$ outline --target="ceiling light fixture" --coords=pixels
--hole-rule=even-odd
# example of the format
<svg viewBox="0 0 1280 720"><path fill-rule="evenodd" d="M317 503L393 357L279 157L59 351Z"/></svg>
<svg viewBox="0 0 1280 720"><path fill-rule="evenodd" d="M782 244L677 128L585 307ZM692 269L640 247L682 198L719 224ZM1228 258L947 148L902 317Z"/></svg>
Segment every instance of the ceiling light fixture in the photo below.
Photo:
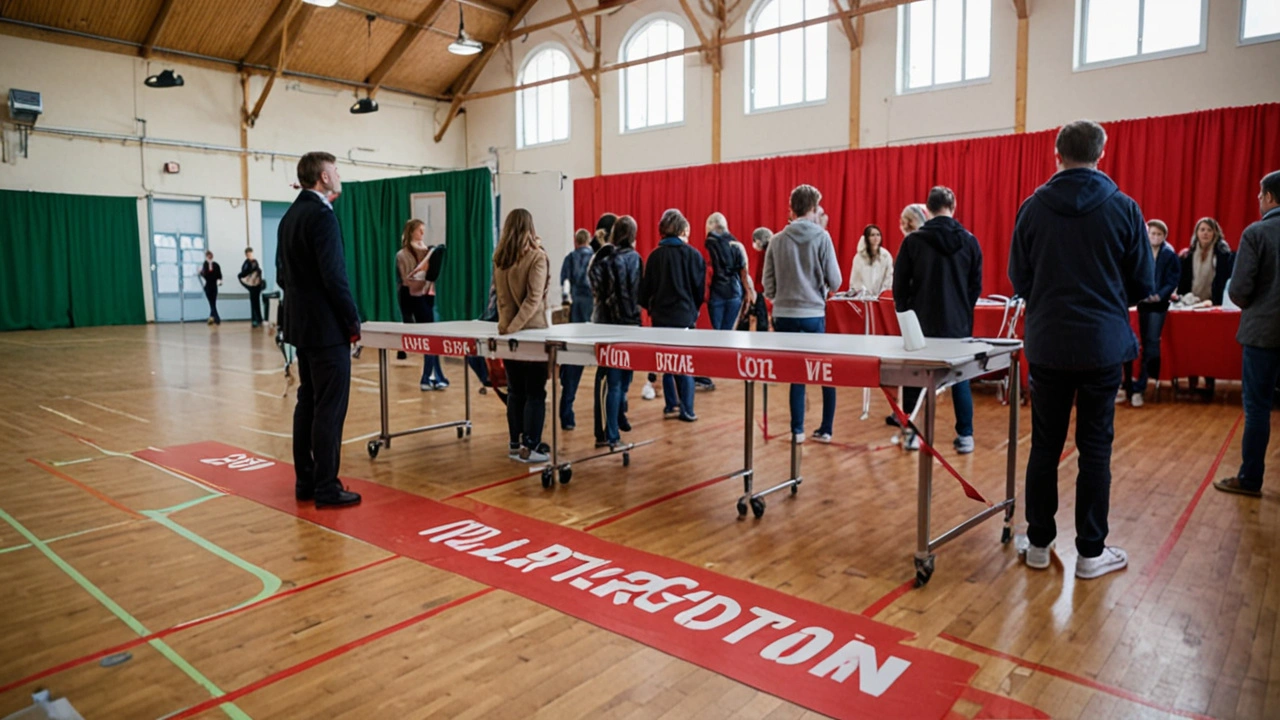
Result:
<svg viewBox="0 0 1280 720"><path fill-rule="evenodd" d="M350 108L350 114L365 114L377 112L379 108L378 103L370 97L365 97L357 100Z"/></svg>
<svg viewBox="0 0 1280 720"><path fill-rule="evenodd" d="M145 79L144 83L147 87L156 88L164 88L181 87L185 84L182 76L175 74L175 70L167 69L158 74L150 76Z"/></svg>
<svg viewBox="0 0 1280 720"><path fill-rule="evenodd" d="M325 8L336 6L338 0L303 0L302 2Z"/></svg>
<svg viewBox="0 0 1280 720"><path fill-rule="evenodd" d="M482 43L469 37L466 33L464 28L462 4L459 2L459 28L457 37L448 47L448 51L453 54L465 56L474 55L481 52L483 48Z"/></svg>

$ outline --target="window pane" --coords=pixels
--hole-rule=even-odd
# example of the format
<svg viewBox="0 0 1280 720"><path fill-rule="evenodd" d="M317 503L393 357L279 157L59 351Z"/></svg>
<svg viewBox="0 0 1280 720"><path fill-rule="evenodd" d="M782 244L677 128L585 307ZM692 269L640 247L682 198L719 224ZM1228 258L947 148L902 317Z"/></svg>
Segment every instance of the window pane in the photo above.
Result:
<svg viewBox="0 0 1280 720"><path fill-rule="evenodd" d="M754 30L758 31L771 29L779 27L779 5L785 0L776 0L762 7L757 19Z"/></svg>
<svg viewBox="0 0 1280 720"><path fill-rule="evenodd" d="M628 128L637 129L645 127L647 123L647 114L646 110L647 92L648 65L641 65L629 69L627 93L628 103Z"/></svg>
<svg viewBox="0 0 1280 720"><path fill-rule="evenodd" d="M935 0L935 61L934 84L941 84L959 82L962 78L963 4L962 0Z"/></svg>
<svg viewBox="0 0 1280 720"><path fill-rule="evenodd" d="M668 96L668 113L667 122L682 122L684 118L683 110L684 98L684 80L683 57L667 60Z"/></svg>
<svg viewBox="0 0 1280 720"><path fill-rule="evenodd" d="M933 6L932 0L924 0L908 5L908 40L909 56L907 60L908 88L920 88L932 84L933 52L933 32L932 28Z"/></svg>
<svg viewBox="0 0 1280 720"><path fill-rule="evenodd" d="M1200 43L1201 0L1148 0L1144 5L1142 48L1142 54L1152 53L1179 48L1195 46Z"/></svg>
<svg viewBox="0 0 1280 720"><path fill-rule="evenodd" d="M564 140L568 138L569 122L568 110L569 106L568 91L568 81L561 81L551 85L552 90L554 113L554 124L552 131L554 140Z"/></svg>
<svg viewBox="0 0 1280 720"><path fill-rule="evenodd" d="M805 101L819 101L826 99L827 75L826 59L827 53L828 24L805 27L805 71Z"/></svg>
<svg viewBox="0 0 1280 720"><path fill-rule="evenodd" d="M753 91L753 108L760 109L776 107L779 103L778 82L778 36L774 35L760 38L753 41L753 60L755 68L755 85Z"/></svg>
<svg viewBox="0 0 1280 720"><path fill-rule="evenodd" d="M991 0L967 0L966 5L965 72L965 80L984 78L990 76L991 34Z"/></svg>
<svg viewBox="0 0 1280 720"><path fill-rule="evenodd" d="M802 30L794 30L781 34L779 55L780 61L779 75L780 89L780 104L784 105L802 102L804 90L803 80L804 70L804 34Z"/></svg>
<svg viewBox="0 0 1280 720"><path fill-rule="evenodd" d="M538 142L548 142L551 138L551 130L553 126L554 100L551 85L543 85L536 88L538 100L537 129L536 136Z"/></svg>
<svg viewBox="0 0 1280 720"><path fill-rule="evenodd" d="M1243 38L1246 39L1280 33L1280 0L1245 0Z"/></svg>
<svg viewBox="0 0 1280 720"><path fill-rule="evenodd" d="M1084 62L1091 63L1137 55L1138 51L1139 0L1087 0L1086 10L1087 16Z"/></svg>
<svg viewBox="0 0 1280 720"><path fill-rule="evenodd" d="M664 124L666 120L666 113L665 62L660 61L647 65L648 71L647 96L647 115L650 126Z"/></svg>
<svg viewBox="0 0 1280 720"><path fill-rule="evenodd" d="M178 275L178 269L176 264L169 264L167 265L158 265L156 269L156 280L157 284L156 291L160 294L175 294L179 292Z"/></svg>

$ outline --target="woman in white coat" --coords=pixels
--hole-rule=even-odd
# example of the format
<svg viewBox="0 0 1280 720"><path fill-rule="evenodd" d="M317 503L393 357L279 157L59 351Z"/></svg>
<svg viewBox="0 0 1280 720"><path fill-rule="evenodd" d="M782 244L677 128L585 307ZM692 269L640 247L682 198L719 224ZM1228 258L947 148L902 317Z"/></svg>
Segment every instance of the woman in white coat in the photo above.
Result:
<svg viewBox="0 0 1280 720"><path fill-rule="evenodd" d="M883 236L879 227L871 223L864 228L852 265L849 289L853 292L877 296L884 291L893 288L893 261L888 251L883 246Z"/></svg>

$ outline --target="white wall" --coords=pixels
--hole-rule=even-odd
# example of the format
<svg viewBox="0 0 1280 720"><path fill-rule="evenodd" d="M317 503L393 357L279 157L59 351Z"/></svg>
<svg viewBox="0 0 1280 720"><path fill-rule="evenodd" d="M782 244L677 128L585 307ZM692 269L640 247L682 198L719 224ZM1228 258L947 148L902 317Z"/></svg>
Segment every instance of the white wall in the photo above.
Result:
<svg viewBox="0 0 1280 720"><path fill-rule="evenodd" d="M28 156L0 166L0 188L54 192L139 197L140 243L148 318L153 319L149 261L149 232L144 196L205 198L209 246L226 272L238 268L246 244L261 250L259 201L291 201L295 196L296 155L320 149L337 155L343 180L367 180L412 174L412 166L465 167L465 120L457 121L439 145L434 142L437 121L443 119L447 106L403 95L380 93L378 114L350 115L353 93L281 78L275 85L254 128L249 131L248 147L259 152L249 160L249 204L241 199L240 159L236 154L100 140L35 133L30 136ZM45 109L36 128L56 128L138 136L144 131L151 138L239 148L242 89L237 74L156 59L149 63L134 57L0 35L0 94L12 87L40 91ZM144 87L143 78L170 67L184 77L185 87L162 90ZM254 77L249 85L252 102L260 95L266 78ZM354 164L351 160L403 164L400 169ZM170 160L181 164L180 174L163 174L162 165ZM228 280L223 292L240 293L240 286Z"/></svg>
<svg viewBox="0 0 1280 720"><path fill-rule="evenodd" d="M1280 101L1280 42L1237 47L1240 1L1211 0L1207 52L1079 72L1072 70L1076 0L1030 0L1028 130L1047 129L1080 117L1109 120L1179 113L1216 107ZM862 60L859 141L863 148L1013 132L1014 125L1017 19L1010 0L993 0L991 76L988 80L951 89L898 95L896 88L898 11L882 11L866 16ZM836 24L828 25L828 100L814 106L748 115L744 111L744 43L725 47L722 87L722 159L729 160L845 148L848 143L850 45ZM602 166L606 174L710 163L711 70L697 54L686 55L686 121L679 127L624 134L619 131L619 72L604 74L602 82ZM467 154L472 163L485 162L496 147L501 170L559 170L571 178L589 177L594 171L592 96L584 80L570 81L571 138L563 144L516 150L514 93L469 103ZM474 90L512 87L525 54L549 41L571 46L586 63L591 62L569 23L519 40L485 69ZM677 15L686 27L686 42L698 42L677 0L641 0L603 17L603 62L616 64L622 38L635 23L657 12ZM564 0L540 0L527 20L530 25L569 12ZM551 238L542 233L552 253L562 255L571 248L571 237ZM744 34L748 0L733 19L728 36ZM712 27L709 18L699 15L704 32Z"/></svg>

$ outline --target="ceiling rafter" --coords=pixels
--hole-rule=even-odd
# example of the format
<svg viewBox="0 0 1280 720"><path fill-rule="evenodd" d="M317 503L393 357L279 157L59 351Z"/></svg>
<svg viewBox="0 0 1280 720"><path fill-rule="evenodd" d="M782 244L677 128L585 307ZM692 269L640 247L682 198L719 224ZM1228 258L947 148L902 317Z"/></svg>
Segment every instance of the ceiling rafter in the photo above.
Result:
<svg viewBox="0 0 1280 720"><path fill-rule="evenodd" d="M281 31L281 26L292 11L295 6L301 3L301 0L279 0L275 9L270 17L261 29L249 49L241 59L240 63L249 63L255 58L261 55L269 49L273 41L277 39Z"/></svg>
<svg viewBox="0 0 1280 720"><path fill-rule="evenodd" d="M524 36L537 31L546 29L575 20L573 14L567 14L524 27L514 27L505 34L508 41ZM603 0L596 6L579 10L579 16L584 18L603 13L609 13L637 1L637 0Z"/></svg>
<svg viewBox="0 0 1280 720"><path fill-rule="evenodd" d="M153 19L140 51L142 58L150 59L154 51L155 46L160 35L171 14L175 0L164 0L161 6Z"/></svg>
<svg viewBox="0 0 1280 720"><path fill-rule="evenodd" d="M292 16L287 26L287 47L285 51L286 56L293 53L297 46L307 25L313 17L316 10L316 6L304 3L298 7ZM279 56L281 49L281 43L285 41L286 34L283 25L281 35L274 40L263 53L261 57L252 59L258 63L266 63L273 57Z"/></svg>
<svg viewBox="0 0 1280 720"><path fill-rule="evenodd" d="M432 25L444 11L447 0L431 0L416 19L414 24L406 27L402 31L400 36L365 80L371 87L369 93L370 98L377 92L385 78L413 44L424 28Z"/></svg>
<svg viewBox="0 0 1280 720"><path fill-rule="evenodd" d="M565 0L569 8L586 50L594 53L598 46L598 39L592 39L588 34L582 15L573 0Z"/></svg>
<svg viewBox="0 0 1280 720"><path fill-rule="evenodd" d="M687 18L692 26L701 46L705 48L710 47L710 43L706 34L702 28L687 0L680 0L680 4ZM704 59L715 67L716 63L709 52L704 52Z"/></svg>

